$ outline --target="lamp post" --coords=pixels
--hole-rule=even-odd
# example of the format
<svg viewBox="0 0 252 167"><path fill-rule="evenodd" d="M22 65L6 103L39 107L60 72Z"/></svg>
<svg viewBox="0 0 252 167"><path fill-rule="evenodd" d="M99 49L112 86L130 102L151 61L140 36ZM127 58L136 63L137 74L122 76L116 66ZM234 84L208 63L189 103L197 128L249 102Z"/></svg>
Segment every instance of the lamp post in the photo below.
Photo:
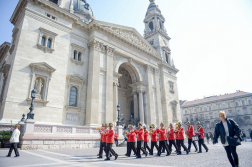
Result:
<svg viewBox="0 0 252 167"><path fill-rule="evenodd" d="M34 113L32 112L34 109L33 105L34 107L34 100L36 97L37 92L35 88L31 91L31 99L32 97L31 105L29 109L30 111L27 115L27 119L34 119Z"/></svg>
<svg viewBox="0 0 252 167"><path fill-rule="evenodd" d="M120 126L121 122L120 124L120 118L119 113L120 109L120 105L119 104L117 105L118 117L117 126Z"/></svg>

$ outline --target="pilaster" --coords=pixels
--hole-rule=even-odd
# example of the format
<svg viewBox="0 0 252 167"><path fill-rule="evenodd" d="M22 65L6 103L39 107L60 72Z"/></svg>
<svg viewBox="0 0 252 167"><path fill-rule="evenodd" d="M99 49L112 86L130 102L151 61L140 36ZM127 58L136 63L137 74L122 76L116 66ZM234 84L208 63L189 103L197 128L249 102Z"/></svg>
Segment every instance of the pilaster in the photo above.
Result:
<svg viewBox="0 0 252 167"><path fill-rule="evenodd" d="M158 123L160 124L162 122L166 122L167 120L166 121L162 115L162 110L161 97L160 88L159 73L159 69L155 68L155 75L156 91L157 104L158 118Z"/></svg>

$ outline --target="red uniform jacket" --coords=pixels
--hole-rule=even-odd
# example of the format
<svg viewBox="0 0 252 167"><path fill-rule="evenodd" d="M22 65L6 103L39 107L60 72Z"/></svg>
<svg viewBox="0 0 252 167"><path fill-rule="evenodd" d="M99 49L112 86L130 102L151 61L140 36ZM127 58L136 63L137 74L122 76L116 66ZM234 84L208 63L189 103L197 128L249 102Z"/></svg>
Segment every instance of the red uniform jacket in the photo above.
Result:
<svg viewBox="0 0 252 167"><path fill-rule="evenodd" d="M177 137L177 139L184 139L184 128L178 128L177 132L175 132Z"/></svg>
<svg viewBox="0 0 252 167"><path fill-rule="evenodd" d="M194 129L193 125L192 127L191 125L189 128L188 126L189 138L190 139L192 139L192 136L195 136Z"/></svg>
<svg viewBox="0 0 252 167"><path fill-rule="evenodd" d="M104 135L102 134L103 130L100 130L101 137L101 141L103 141L103 139Z"/></svg>
<svg viewBox="0 0 252 167"><path fill-rule="evenodd" d="M135 130L135 133L138 134L138 138L137 141L143 141L144 139L143 128L142 128L138 130Z"/></svg>
<svg viewBox="0 0 252 167"><path fill-rule="evenodd" d="M128 134L128 137L127 142L136 142L136 138L135 137L136 133L133 131L134 132L130 132L126 133Z"/></svg>
<svg viewBox="0 0 252 167"><path fill-rule="evenodd" d="M146 130L144 133L144 142L148 142L149 140L149 132Z"/></svg>
<svg viewBox="0 0 252 167"><path fill-rule="evenodd" d="M162 128L164 129L158 129L159 137L159 141L162 141L167 140L166 133L166 129Z"/></svg>
<svg viewBox="0 0 252 167"><path fill-rule="evenodd" d="M198 138L200 139L204 139L204 128L202 126L198 129L196 130L200 133L196 133L198 136L198 134L202 135Z"/></svg>
<svg viewBox="0 0 252 167"><path fill-rule="evenodd" d="M117 134L115 134L114 137L116 139L118 139L119 135Z"/></svg>
<svg viewBox="0 0 252 167"><path fill-rule="evenodd" d="M157 142L157 130L154 130L151 134L152 136L151 141Z"/></svg>
<svg viewBox="0 0 252 167"><path fill-rule="evenodd" d="M102 140L102 142L105 142L106 144L107 136L104 134L106 133L102 134L103 135ZM104 132L106 130L104 129L102 132Z"/></svg>
<svg viewBox="0 0 252 167"><path fill-rule="evenodd" d="M107 136L106 143L114 143L114 130L108 130L105 134L106 138Z"/></svg>
<svg viewBox="0 0 252 167"><path fill-rule="evenodd" d="M174 128L173 128L168 132L169 138L169 140L175 140Z"/></svg>

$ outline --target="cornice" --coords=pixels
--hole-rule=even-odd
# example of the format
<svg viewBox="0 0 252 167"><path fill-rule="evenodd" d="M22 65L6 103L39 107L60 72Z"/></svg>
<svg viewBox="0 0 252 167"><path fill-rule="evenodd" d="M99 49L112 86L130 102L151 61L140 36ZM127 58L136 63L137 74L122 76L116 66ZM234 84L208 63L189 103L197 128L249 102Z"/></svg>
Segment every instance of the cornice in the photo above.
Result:
<svg viewBox="0 0 252 167"><path fill-rule="evenodd" d="M158 33L159 33L165 38L169 41L171 39L166 32L165 32L159 28L157 29L156 29L152 32L148 34L144 34L144 38L147 39L152 36Z"/></svg>
<svg viewBox="0 0 252 167"><path fill-rule="evenodd" d="M71 81L82 83L85 84L86 80L84 78L77 74L73 74L75 75L68 75L67 78L70 82Z"/></svg>
<svg viewBox="0 0 252 167"><path fill-rule="evenodd" d="M165 68L166 68L171 71L175 73L175 74L179 72L179 70L174 67L173 68L170 64L162 62L157 64L160 65L158 66Z"/></svg>
<svg viewBox="0 0 252 167"><path fill-rule="evenodd" d="M18 18L19 18L21 14L28 2L28 0L20 0L15 9L10 19L10 21L14 26L18 20Z"/></svg>
<svg viewBox="0 0 252 167"><path fill-rule="evenodd" d="M87 50L83 47L73 43L71 45L72 47L82 51L83 51Z"/></svg>

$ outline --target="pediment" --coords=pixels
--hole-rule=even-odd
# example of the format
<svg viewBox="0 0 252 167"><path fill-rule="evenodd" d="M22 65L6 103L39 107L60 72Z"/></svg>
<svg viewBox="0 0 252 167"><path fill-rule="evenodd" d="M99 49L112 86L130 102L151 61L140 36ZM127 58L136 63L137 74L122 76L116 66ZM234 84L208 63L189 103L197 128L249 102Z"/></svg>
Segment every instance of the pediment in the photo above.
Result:
<svg viewBox="0 0 252 167"><path fill-rule="evenodd" d="M118 37L128 43L129 43L147 53L154 56L159 59L161 59L161 57L159 53L146 41L138 31L134 28L127 27L113 24L107 23L106 22L94 21L93 25L94 25L105 31L110 33L117 37Z"/></svg>
<svg viewBox="0 0 252 167"><path fill-rule="evenodd" d="M53 72L57 70L48 64L44 62L39 62L41 63L32 63L31 62L30 67L40 71L44 71L52 73Z"/></svg>
<svg viewBox="0 0 252 167"><path fill-rule="evenodd" d="M71 81L82 83L85 83L86 81L84 78L77 74L72 74L74 75L68 75L67 78Z"/></svg>

